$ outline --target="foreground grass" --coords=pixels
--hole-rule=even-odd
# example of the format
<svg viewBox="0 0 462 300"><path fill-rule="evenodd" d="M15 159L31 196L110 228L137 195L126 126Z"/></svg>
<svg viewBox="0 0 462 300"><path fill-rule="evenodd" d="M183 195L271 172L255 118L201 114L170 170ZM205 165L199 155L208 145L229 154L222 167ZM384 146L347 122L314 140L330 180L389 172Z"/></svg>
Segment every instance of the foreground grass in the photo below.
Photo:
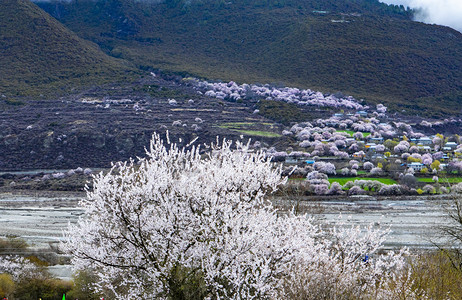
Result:
<svg viewBox="0 0 462 300"><path fill-rule="evenodd" d="M462 299L462 274L461 270L454 267L448 257L442 252L438 251L436 252L424 253L418 254L413 256L408 263L408 266L411 270L412 274L410 279L414 281L414 289L423 291L428 298L424 297L419 299Z"/></svg>

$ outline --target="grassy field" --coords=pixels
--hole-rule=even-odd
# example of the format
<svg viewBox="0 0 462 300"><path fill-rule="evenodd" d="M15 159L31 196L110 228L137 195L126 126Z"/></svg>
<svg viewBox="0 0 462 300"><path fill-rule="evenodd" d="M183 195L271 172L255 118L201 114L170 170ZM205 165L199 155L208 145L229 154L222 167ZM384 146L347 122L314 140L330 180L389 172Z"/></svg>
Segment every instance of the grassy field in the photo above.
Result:
<svg viewBox="0 0 462 300"><path fill-rule="evenodd" d="M440 177L439 180L440 183L458 183L462 182L462 177L454 177L444 178ZM434 183L433 179L431 178L418 178L417 181L419 182L430 183Z"/></svg>
<svg viewBox="0 0 462 300"><path fill-rule="evenodd" d="M249 126L252 126L260 124L261 125L268 126L272 126L275 124L269 123L261 123L243 122L233 122L229 123L224 123L219 126L221 128L232 129L245 128Z"/></svg>
<svg viewBox="0 0 462 300"><path fill-rule="evenodd" d="M343 132L347 133L352 137L355 132L356 131L346 130L337 130L337 132ZM363 136L366 137L370 135L372 133L367 132L363 132Z"/></svg>
<svg viewBox="0 0 462 300"><path fill-rule="evenodd" d="M262 126L264 129L274 129L274 124L270 123L266 123L254 122L256 123L248 122L232 122L230 123L224 123L218 126L219 127L224 129L228 129L232 131L244 134L249 136L268 137L272 138L273 137L281 137L281 135L272 131L262 130Z"/></svg>
<svg viewBox="0 0 462 300"><path fill-rule="evenodd" d="M273 132L265 131L247 130L242 130L232 129L230 130L238 132L240 133L251 136L268 137L281 137L281 135Z"/></svg>
<svg viewBox="0 0 462 300"><path fill-rule="evenodd" d="M333 177L328 179L331 184L334 182L337 182L343 186L344 185L348 182L350 181L359 180L375 180L387 185L397 184L398 183L394 180L390 178L370 178L350 177L341 177L335 178L337 177Z"/></svg>

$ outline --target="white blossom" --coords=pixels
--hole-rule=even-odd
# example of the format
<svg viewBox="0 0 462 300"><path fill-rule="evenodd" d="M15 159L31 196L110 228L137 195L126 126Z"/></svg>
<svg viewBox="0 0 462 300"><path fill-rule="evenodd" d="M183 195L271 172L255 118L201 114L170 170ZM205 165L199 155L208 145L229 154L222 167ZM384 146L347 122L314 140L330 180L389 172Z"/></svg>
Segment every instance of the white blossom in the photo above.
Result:
<svg viewBox="0 0 462 300"><path fill-rule="evenodd" d="M158 135L154 135L146 158L121 164L106 174L94 175L93 190L87 190L87 198L80 202L85 212L76 225L70 225L63 248L73 255L73 262L77 269L93 269L99 277L95 290L110 289L120 299L167 299L174 289L181 288L176 280L181 272L193 276L200 276L207 288L206 298L223 299L254 299L266 298L283 299L299 281L307 282L301 288L309 292L335 286L334 292L339 295L348 291L352 297L365 295L387 299L387 282L403 268L405 251L376 254L387 234L387 230L349 226L336 226L324 229L307 216L292 213L278 214L273 206L264 197L286 181L281 176L281 167L274 167L262 151L249 152L249 144L235 143L236 150L231 150L234 144L225 140L219 145L212 145L206 157L202 156L200 147L180 148L175 144L164 144ZM308 174L309 181L326 180L327 175L315 172ZM341 192L338 185L331 192Z"/></svg>

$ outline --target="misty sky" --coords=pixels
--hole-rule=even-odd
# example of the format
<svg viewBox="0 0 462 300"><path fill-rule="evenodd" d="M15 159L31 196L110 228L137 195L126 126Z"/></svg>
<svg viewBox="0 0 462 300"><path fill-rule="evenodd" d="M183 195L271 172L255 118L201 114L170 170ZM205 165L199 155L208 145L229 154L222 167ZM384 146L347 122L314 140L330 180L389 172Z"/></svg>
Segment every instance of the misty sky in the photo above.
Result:
<svg viewBox="0 0 462 300"><path fill-rule="evenodd" d="M443 25L451 27L461 32L462 32L462 0L380 0L383 2L390 4L402 4L402 5L417 9L421 9L421 13L416 18L417 21L421 21L426 23Z"/></svg>

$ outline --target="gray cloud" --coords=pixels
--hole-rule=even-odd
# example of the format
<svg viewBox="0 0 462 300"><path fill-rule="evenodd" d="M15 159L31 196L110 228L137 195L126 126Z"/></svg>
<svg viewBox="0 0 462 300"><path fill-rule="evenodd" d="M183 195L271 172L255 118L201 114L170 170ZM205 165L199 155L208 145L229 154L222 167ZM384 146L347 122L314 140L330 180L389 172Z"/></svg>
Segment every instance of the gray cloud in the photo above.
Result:
<svg viewBox="0 0 462 300"><path fill-rule="evenodd" d="M448 26L462 32L462 0L380 0L383 2L390 4L395 4L407 6L414 9L420 10L415 19L419 21L431 24L436 24Z"/></svg>

